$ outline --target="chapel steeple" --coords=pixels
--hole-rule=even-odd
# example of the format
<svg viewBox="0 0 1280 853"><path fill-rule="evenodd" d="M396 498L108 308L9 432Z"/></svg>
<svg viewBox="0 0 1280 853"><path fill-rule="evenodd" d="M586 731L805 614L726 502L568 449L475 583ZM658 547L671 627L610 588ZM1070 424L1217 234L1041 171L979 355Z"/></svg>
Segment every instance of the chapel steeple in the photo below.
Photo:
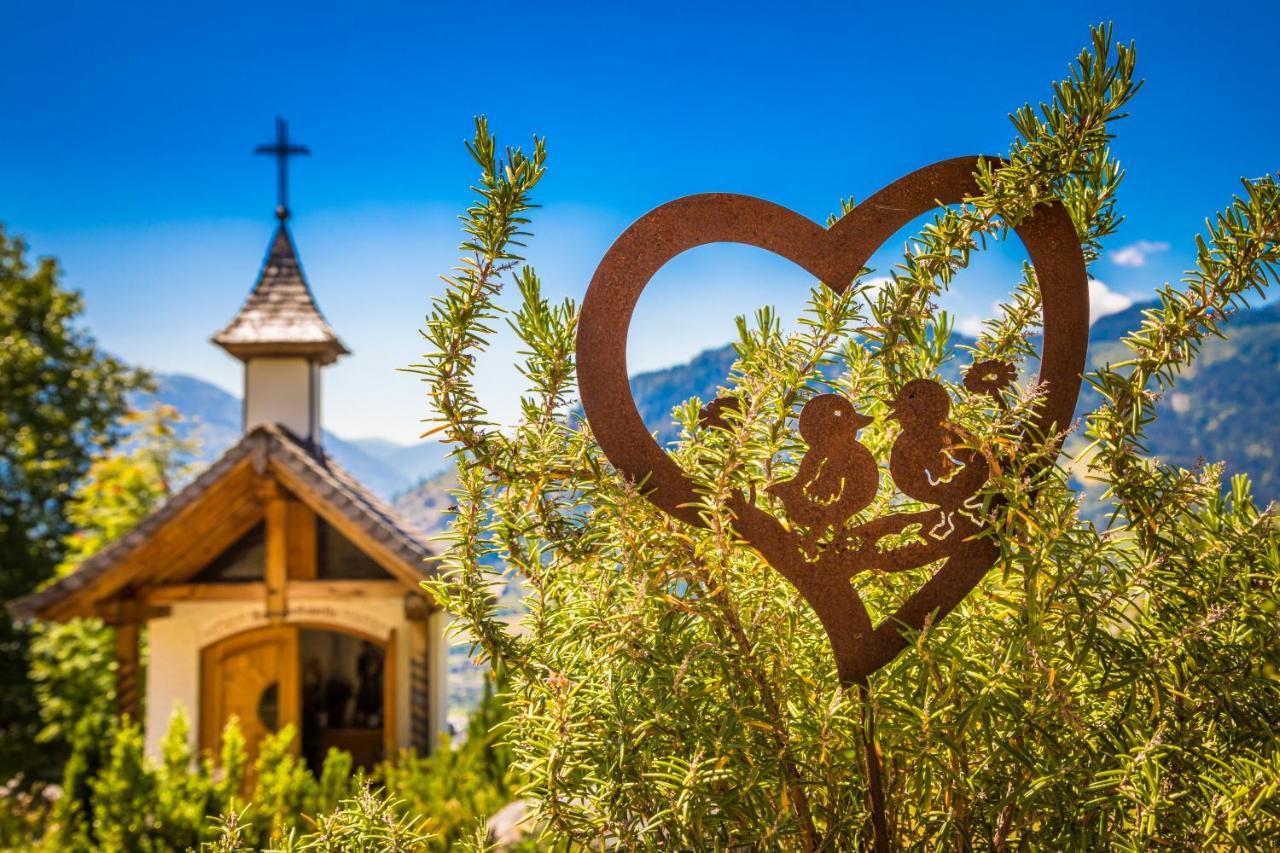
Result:
<svg viewBox="0 0 1280 853"><path fill-rule="evenodd" d="M350 353L321 313L305 277L288 226L287 185L286 172L288 156L309 153L306 148L288 144L287 125L278 118L276 144L259 147L258 152L276 155L278 171L278 204L276 212L279 223L253 290L231 322L212 338L213 342L244 363L244 428L246 432L260 424L281 424L299 437L317 443L320 437L320 368Z"/></svg>

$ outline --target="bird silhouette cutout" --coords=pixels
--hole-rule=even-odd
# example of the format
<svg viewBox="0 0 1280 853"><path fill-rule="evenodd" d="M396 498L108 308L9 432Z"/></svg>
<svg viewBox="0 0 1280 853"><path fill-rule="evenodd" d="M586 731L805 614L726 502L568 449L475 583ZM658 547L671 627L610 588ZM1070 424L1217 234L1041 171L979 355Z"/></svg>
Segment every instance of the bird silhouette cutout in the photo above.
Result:
<svg viewBox="0 0 1280 853"><path fill-rule="evenodd" d="M923 503L938 505L948 511L956 509L975 494L988 477L989 467L984 457L971 451L954 449L956 430L948 421L951 401L944 387L933 380L915 379L905 384L892 404L892 416L900 422L902 431L891 449L890 468L895 484L904 495ZM950 523L945 517L943 527Z"/></svg>
<svg viewBox="0 0 1280 853"><path fill-rule="evenodd" d="M808 447L795 477L771 485L767 491L781 500L792 522L810 528L810 541L816 541L830 528L839 528L852 516L868 506L875 497L879 481L878 465L872 453L856 439L858 430L872 423L872 419L858 412L850 401L837 394L823 394L810 399L802 409L799 418L799 430Z"/></svg>

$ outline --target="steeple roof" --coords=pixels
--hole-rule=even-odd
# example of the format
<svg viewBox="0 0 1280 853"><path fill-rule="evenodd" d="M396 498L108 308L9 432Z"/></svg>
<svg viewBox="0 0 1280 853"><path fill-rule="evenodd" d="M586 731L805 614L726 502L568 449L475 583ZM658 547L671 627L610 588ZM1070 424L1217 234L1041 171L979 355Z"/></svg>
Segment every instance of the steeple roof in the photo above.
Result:
<svg viewBox="0 0 1280 853"><path fill-rule="evenodd" d="M281 221L255 287L237 314L226 327L212 338L213 342L241 360L257 357L306 357L327 365L349 351L322 315L309 288L297 258L297 253L285 222Z"/></svg>

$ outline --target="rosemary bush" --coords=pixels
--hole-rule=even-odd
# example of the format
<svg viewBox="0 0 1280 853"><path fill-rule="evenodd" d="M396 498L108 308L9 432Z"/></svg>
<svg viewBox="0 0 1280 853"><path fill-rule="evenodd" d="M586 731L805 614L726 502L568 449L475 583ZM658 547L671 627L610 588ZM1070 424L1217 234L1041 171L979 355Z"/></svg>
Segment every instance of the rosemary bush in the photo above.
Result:
<svg viewBox="0 0 1280 853"><path fill-rule="evenodd" d="M722 430L699 427L697 399L673 413L684 429L674 455L697 483L706 529L691 529L657 510L607 463L575 408L575 304L549 302L520 252L546 161L545 143L500 152L483 119L469 147L482 173L464 223L463 258L427 317L423 374L439 435L455 444L459 481L443 576L431 590L512 679L507 739L550 835L584 844L647 848L855 848L870 843L860 694L841 689L821 625L794 590L730 530L726 498L745 493L776 513L766 486L790 476L803 449L794 429L799 406L813 392L841 392L872 416L910 378L936 376L955 359L1005 358L1030 367L1040 304L1031 268L968 354L947 346L948 321L932 303L969 259L1050 198L1066 204L1089 261L1121 221L1114 197L1124 173L1108 150L1113 129L1137 91L1133 47L1115 44L1110 27L1100 27L1049 101L1013 114L1017 137L1002 161L983 165L976 196L935 213L880 290L855 285L842 296L816 287L798 332L785 334L771 310L739 323L738 360L723 390L745 402ZM1277 618L1280 541L1271 511L1257 507L1243 478L1223 484L1220 466L1183 471L1143 456L1143 435L1156 401L1244 300L1275 283L1280 263L1280 188L1268 178L1248 182L1198 239L1198 267L1171 287L1127 341L1132 357L1086 376L1105 401L1071 428L1086 439L1092 473L1106 484L1115 514L1103 529L1085 521L1047 435L1041 452L1013 453L1020 424L1040 401L1027 382L1004 408L984 407L955 385L956 419L1001 467L986 490L1001 553L996 566L952 614L911 637L911 647L871 679L870 697L894 843L900 847L1034 849L1255 848L1280 846L1280 622ZM522 340L528 390L514 426L491 424L472 384L475 359L504 315L495 299L507 282L519 288L520 306L505 318ZM928 568L900 574L864 573L852 581L878 621L928 576ZM528 612L518 632L501 617L493 592L513 574L528 588ZM897 428L880 417L861 437L884 464ZM884 487L868 514L881 512L895 496Z"/></svg>
<svg viewBox="0 0 1280 853"><path fill-rule="evenodd" d="M405 751L368 772L354 769L351 754L331 748L319 767L308 767L291 749L296 732L289 726L263 740L252 763L237 719L232 718L224 728L218 755L193 754L188 742L189 726L180 711L172 717L157 763L144 756L142 729L127 718L87 716L79 726L61 788L24 790L20 778L0 788L0 849L7 851L142 851L146 853L191 850L454 850L485 841L486 820L511 800L504 756L484 730L503 718L503 708L487 693L467 741L456 747L444 740L428 757Z"/></svg>

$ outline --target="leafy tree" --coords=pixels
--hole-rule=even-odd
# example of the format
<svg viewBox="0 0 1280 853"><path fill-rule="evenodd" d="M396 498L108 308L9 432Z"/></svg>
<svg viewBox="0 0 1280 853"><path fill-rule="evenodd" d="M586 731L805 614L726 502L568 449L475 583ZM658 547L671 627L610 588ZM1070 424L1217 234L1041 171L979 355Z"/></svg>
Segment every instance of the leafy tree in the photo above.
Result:
<svg viewBox="0 0 1280 853"><path fill-rule="evenodd" d="M36 741L70 745L71 754L63 770L63 794L55 814L55 837L64 849L88 849L94 836L91 784L120 741L129 741L129 731L119 729L115 717L115 656L112 630L97 619L76 619L63 623L37 623L32 627L31 672L43 724ZM174 479L182 475L191 446L178 438L173 427L178 415L172 408L161 406L149 412L131 412L120 419L131 438L95 457L66 510L66 519L75 527L65 540L65 558L56 573L65 574L123 534L170 495ZM172 737L166 741L162 780L177 779L172 773L176 760ZM185 807L166 788L160 810L179 812ZM185 719L175 719L169 735L186 726ZM132 754L122 746L121 761ZM128 789L131 783L124 779L117 787ZM201 821L205 804L197 801ZM109 808L99 795L99 809ZM160 820L172 822L178 817L164 817Z"/></svg>
<svg viewBox="0 0 1280 853"><path fill-rule="evenodd" d="M159 406L148 412L129 412L120 421L128 431L129 439L95 457L64 513L73 530L66 538L64 559L57 569L58 576L72 572L83 561L131 529L172 494L174 483L185 474L193 445L179 438L175 429L179 414L172 407ZM44 726L36 737L40 743L68 740L78 722L89 716L100 717L102 729L115 709L115 656L112 631L97 619L74 619L64 623L37 623L32 627L31 674Z"/></svg>
<svg viewBox="0 0 1280 853"><path fill-rule="evenodd" d="M948 321L930 306L974 251L1006 234L1048 198L1065 203L1089 260L1120 223L1114 195L1124 174L1108 149L1114 126L1137 91L1133 52L1102 26L1047 103L1012 114L1017 138L1003 160L982 165L975 196L935 214L878 293L857 285L841 296L816 288L799 332L784 334L770 310L739 324L738 358L724 392L745 402L722 429L699 426L697 399L675 411L683 432L674 456L695 481L706 529L691 529L658 511L608 465L584 422L572 416L576 305L545 300L537 274L517 254L545 165L545 146L500 151L482 119L469 147L482 173L465 221L464 256L426 320L430 351L421 365L440 433L456 443L459 481L444 578L431 589L512 677L508 742L551 833L584 845L653 848L863 848L872 840L863 742L870 739L882 766L889 835L897 846L930 849L1274 849L1280 842L1280 536L1271 510L1255 507L1244 479L1222 484L1220 467L1183 470L1143 456L1143 434L1157 400L1245 298L1275 283L1280 265L1280 188L1272 178L1250 181L1198 240L1198 265L1127 340L1130 357L1086 376L1104 400L1084 423L1095 470L1114 500L1115 517L1101 529L1083 519L1048 435L1039 449L1019 445L1015 425L1040 405L1037 389L1025 388L995 406L952 384L956 418L999 469L985 491L999 562L952 614L908 638L911 648L874 676L867 694L841 688L822 628L803 598L732 533L728 499L745 494L775 512L765 487L790 475L805 448L793 432L798 404L814 392L837 391L874 416L904 382L945 368ZM475 362L502 312L495 299L508 280L520 290L520 306L509 319L524 345L528 392L512 429L492 425L471 384ZM1012 297L973 346L971 356L1026 362L1041 306L1029 267ZM853 583L876 619L891 611L930 574L925 570L860 574ZM522 632L511 631L493 596L507 569L518 571L530 592ZM861 436L882 460L899 428L879 417ZM875 515L899 497L886 487L868 512Z"/></svg>
<svg viewBox="0 0 1280 853"><path fill-rule="evenodd" d="M127 409L127 394L145 384L145 376L102 351L78 322L84 307L80 295L61 286L56 261L43 257L32 267L26 259L26 244L0 230L0 604L30 592L50 577L64 556L64 540L73 528L64 511L93 456L121 437L120 417ZM0 779L24 768L48 768L51 756L31 747L40 719L28 676L28 631L0 617L0 688L6 699L0 707Z"/></svg>
<svg viewBox="0 0 1280 853"><path fill-rule="evenodd" d="M76 619L63 623L38 623L32 626L31 657L31 675L39 705L39 716L44 724L35 737L36 742L70 746L73 750L80 741L75 733L86 718L94 718L97 722L92 728L97 731L105 729L115 712L116 661L113 634L99 619Z"/></svg>
<svg viewBox="0 0 1280 853"><path fill-rule="evenodd" d="M65 542L65 555L57 570L58 576L71 572L83 561L131 530L174 492L175 485L189 473L189 465L196 449L194 442L180 437L177 428L181 416L173 406L157 405L148 411L130 411L121 416L119 424L126 441L94 456L66 509L66 519L73 527Z"/></svg>

